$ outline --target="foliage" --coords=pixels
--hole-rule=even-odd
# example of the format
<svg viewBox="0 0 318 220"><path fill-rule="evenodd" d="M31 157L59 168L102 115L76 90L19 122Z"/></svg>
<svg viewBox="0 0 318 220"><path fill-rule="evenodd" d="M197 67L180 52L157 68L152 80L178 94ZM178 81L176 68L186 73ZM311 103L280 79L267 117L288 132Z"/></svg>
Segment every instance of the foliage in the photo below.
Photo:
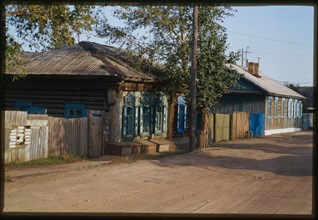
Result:
<svg viewBox="0 0 318 220"><path fill-rule="evenodd" d="M96 21L91 6L81 5L70 6L61 4L56 5L7 5L6 18L7 25L15 26L16 36L26 42L28 42L31 49L41 49L46 50L61 47L63 43L70 45L75 43L74 35L78 36L84 31L92 31L92 26Z"/></svg>
<svg viewBox="0 0 318 220"><path fill-rule="evenodd" d="M20 73L21 74L15 75L16 76L12 79L15 80L18 76L20 77L25 76L25 73L22 67L22 66L25 62L23 58L23 52L22 47L20 44L16 42L14 38L8 35L6 39L6 48L5 52L6 62L6 67L5 71L8 73L12 72L13 70L14 69Z"/></svg>
<svg viewBox="0 0 318 220"><path fill-rule="evenodd" d="M286 81L287 82L283 82L283 84L296 92L302 95L307 98L304 100L303 101L303 112L308 112L307 108L309 107L313 107L314 106L313 97L313 87L311 86L301 86L298 84L293 84Z"/></svg>
<svg viewBox="0 0 318 220"><path fill-rule="evenodd" d="M165 74L162 77L162 83L165 87L165 91L174 94L178 91L188 95L189 89L191 57L192 33L192 7L188 6L172 5L153 6L124 6L117 8L114 12L114 16L126 23L123 27L112 26L107 22L99 22L96 27L97 33L100 37L105 37L111 43L120 43L122 47L135 51L141 58L151 60L151 63L160 63L158 65ZM235 85L237 75L223 67L225 62L233 62L239 56L235 53L231 53L229 57L224 54L227 47L225 29L219 24L226 17L231 15L231 8L226 7L203 6L199 8L199 34L198 57L197 90L197 102L199 108L208 108L214 105L219 97L223 94L227 92L229 87ZM141 30L145 30L146 34L139 36L136 33ZM136 65L145 66L145 62L136 62Z"/></svg>
<svg viewBox="0 0 318 220"><path fill-rule="evenodd" d="M6 12L6 71L11 72L14 68L15 72L19 72L18 76L23 75L23 56L22 45L27 44L31 50L39 51L39 50L43 51L61 47L64 45L71 45L75 43L76 35L79 41L79 35L85 31L91 31L93 23L94 24L99 14L99 11L93 11L94 7L83 5L76 5L72 6L60 4L52 5L6 5Z"/></svg>

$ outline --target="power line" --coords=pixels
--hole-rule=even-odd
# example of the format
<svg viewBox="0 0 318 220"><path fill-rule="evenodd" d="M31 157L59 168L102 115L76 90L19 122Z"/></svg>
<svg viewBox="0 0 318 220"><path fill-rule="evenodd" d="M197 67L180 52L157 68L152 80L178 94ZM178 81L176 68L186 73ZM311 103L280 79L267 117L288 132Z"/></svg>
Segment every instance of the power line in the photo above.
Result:
<svg viewBox="0 0 318 220"><path fill-rule="evenodd" d="M255 38L271 41L277 42L281 42L287 44L300 45L313 47L313 45L306 44L302 43L295 42L285 41L273 39L260 36L248 34L238 32L228 31L229 32L236 34L242 35Z"/></svg>

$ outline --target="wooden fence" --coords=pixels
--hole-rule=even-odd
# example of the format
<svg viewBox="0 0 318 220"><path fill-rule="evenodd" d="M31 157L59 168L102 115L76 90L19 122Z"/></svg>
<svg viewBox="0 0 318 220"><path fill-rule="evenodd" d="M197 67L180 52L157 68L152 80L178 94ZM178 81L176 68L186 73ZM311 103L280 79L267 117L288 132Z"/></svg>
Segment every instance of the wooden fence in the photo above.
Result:
<svg viewBox="0 0 318 220"><path fill-rule="evenodd" d="M249 131L250 118L249 113L245 112L234 112L232 115L228 114L217 114L213 113L209 114L209 132L208 139L210 144L214 142L225 141L227 141L239 138L245 138L246 136L246 132Z"/></svg>
<svg viewBox="0 0 318 220"><path fill-rule="evenodd" d="M48 141L49 149L49 155L61 155L65 154L80 155L87 155L87 143L88 135L87 122L87 118L82 118L70 119L54 117L49 117L49 137Z"/></svg>
<svg viewBox="0 0 318 220"><path fill-rule="evenodd" d="M228 114L215 114L215 140L216 142L221 141L229 141L230 139L230 115Z"/></svg>
<svg viewBox="0 0 318 220"><path fill-rule="evenodd" d="M102 117L93 117L69 119L53 117L49 117L46 115L29 115L25 112L15 111L5 111L5 163L17 161L27 161L35 159L46 158L51 155L62 155L66 153L69 154L83 156L92 156L97 157L102 154L104 135L102 123Z"/></svg>
<svg viewBox="0 0 318 220"><path fill-rule="evenodd" d="M15 111L5 111L5 163L17 161L27 161L40 158L46 158L48 155L48 135L47 116L27 115L27 112Z"/></svg>

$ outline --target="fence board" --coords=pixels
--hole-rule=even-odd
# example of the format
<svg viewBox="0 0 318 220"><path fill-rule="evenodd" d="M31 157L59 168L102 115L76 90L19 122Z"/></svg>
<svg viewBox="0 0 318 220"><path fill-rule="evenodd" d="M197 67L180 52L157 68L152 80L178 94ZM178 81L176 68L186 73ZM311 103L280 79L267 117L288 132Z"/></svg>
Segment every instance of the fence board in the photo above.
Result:
<svg viewBox="0 0 318 220"><path fill-rule="evenodd" d="M104 137L103 132L103 121L101 117L97 117L83 118L69 119L53 117L34 117L28 118L27 112L7 111L5 113L6 124L5 135L5 163L17 161L17 160L24 161L48 157L50 155L62 155L66 153L75 155L86 156L90 153L91 156L100 156ZM21 144L16 146L15 140ZM92 146L89 153L88 150L88 146ZM105 119L109 120L109 116ZM89 127L88 125L88 121L90 121ZM17 138L13 138L15 134ZM9 142L12 138L12 143ZM17 130L20 132L13 132Z"/></svg>
<svg viewBox="0 0 318 220"><path fill-rule="evenodd" d="M27 112L21 111L5 111L5 128L10 128L14 125L22 125L26 124L27 120Z"/></svg>
<svg viewBox="0 0 318 220"><path fill-rule="evenodd" d="M100 156L101 152L102 136L101 132L102 130L102 118L98 117L90 117L89 120L89 155L95 157L96 157Z"/></svg>

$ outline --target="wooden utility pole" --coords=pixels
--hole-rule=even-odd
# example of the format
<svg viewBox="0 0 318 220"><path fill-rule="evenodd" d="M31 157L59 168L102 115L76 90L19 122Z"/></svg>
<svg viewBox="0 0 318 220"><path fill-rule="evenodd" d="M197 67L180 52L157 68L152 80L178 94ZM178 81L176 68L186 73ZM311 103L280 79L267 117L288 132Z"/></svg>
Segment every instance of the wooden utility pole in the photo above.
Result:
<svg viewBox="0 0 318 220"><path fill-rule="evenodd" d="M197 57L197 48L198 28L198 3L194 3L193 12L193 41L192 62L191 74L190 89L190 134L189 149L190 151L194 151L195 147L195 137L196 117L196 77Z"/></svg>

